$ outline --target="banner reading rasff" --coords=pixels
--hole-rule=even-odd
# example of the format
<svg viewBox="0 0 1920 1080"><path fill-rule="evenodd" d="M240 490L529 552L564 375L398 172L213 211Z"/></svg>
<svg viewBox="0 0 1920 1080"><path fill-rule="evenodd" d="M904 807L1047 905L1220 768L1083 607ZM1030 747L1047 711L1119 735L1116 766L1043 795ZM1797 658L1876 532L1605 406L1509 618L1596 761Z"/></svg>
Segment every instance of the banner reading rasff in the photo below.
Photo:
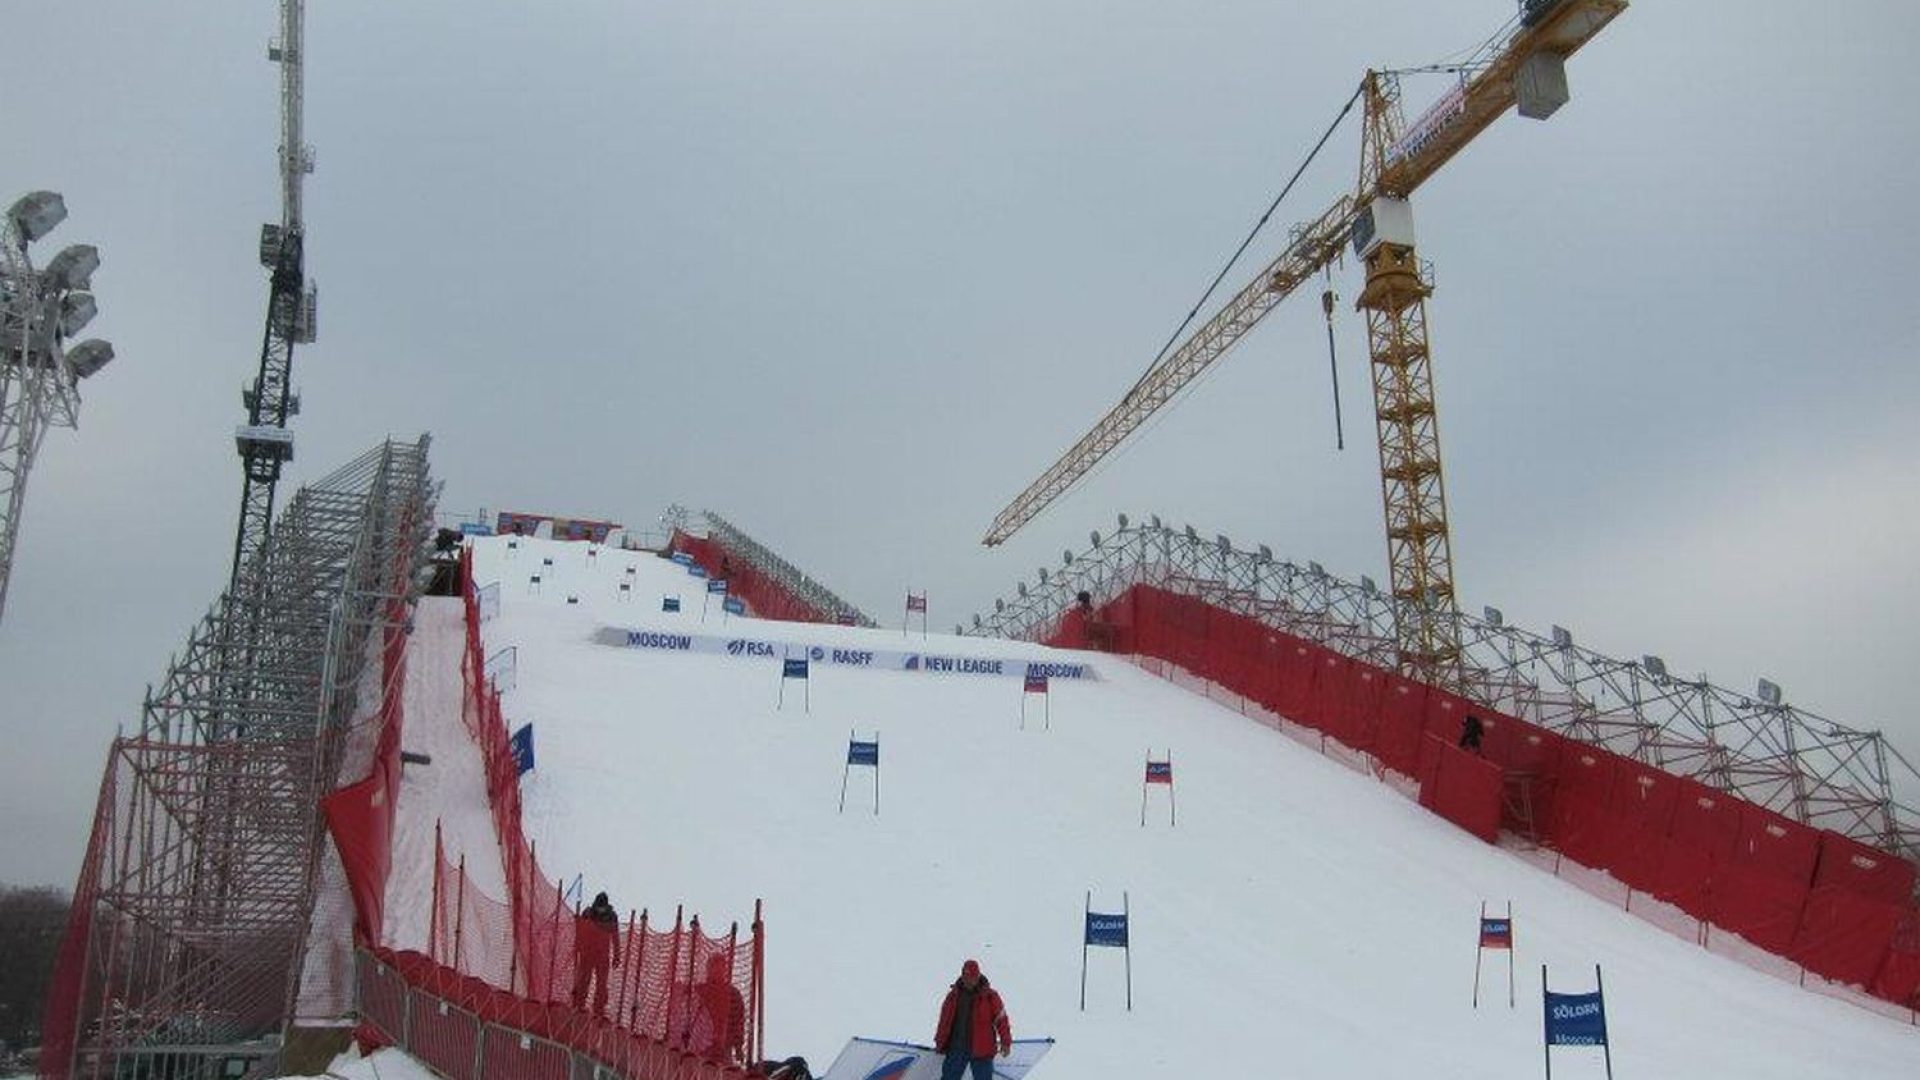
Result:
<svg viewBox="0 0 1920 1080"><path fill-rule="evenodd" d="M1094 680L1098 677L1093 667L1083 663L1038 661L1026 658L983 657L886 650L872 650L777 640L607 626L599 628L592 637L596 643L624 648L772 659L803 657L819 665L883 670L1025 678L1035 674L1056 679Z"/></svg>

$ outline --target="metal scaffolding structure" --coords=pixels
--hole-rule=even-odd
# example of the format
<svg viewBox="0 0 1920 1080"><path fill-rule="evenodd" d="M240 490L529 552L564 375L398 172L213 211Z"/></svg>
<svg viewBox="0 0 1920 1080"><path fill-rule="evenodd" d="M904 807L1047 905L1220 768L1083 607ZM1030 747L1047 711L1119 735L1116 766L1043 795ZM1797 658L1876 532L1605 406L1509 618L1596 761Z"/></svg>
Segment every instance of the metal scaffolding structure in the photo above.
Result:
<svg viewBox="0 0 1920 1080"><path fill-rule="evenodd" d="M274 527L274 543L255 557L197 626L157 689L149 689L138 734L114 741L75 902L74 924L85 936L69 1062L46 1062L45 1075L230 1080L256 1065L271 1067L296 994L309 931L323 827L318 800L334 787L342 744L354 725L375 713L382 631L407 616L428 550L434 497L424 436L414 443L384 442L294 495Z"/></svg>
<svg viewBox="0 0 1920 1080"><path fill-rule="evenodd" d="M1068 550L1058 571L1040 568L1037 587L1021 581L1012 600L996 599L991 616L975 615L966 633L1040 641L1054 630L1062 613L1083 590L1099 605L1140 583L1187 595L1385 670L1396 670L1396 628L1417 617L1450 619L1444 633L1461 644L1461 686L1448 688L1491 708L1676 775L1690 777L1815 828L1828 829L1920 863L1920 811L1896 797L1894 779L1920 779L1920 774L1879 731L1854 729L1782 702L1778 688L1763 680L1757 697L1672 675L1658 656L1622 661L1577 645L1568 631L1556 626L1546 636L1508 625L1492 607L1477 617L1444 608L1415 615L1365 576L1357 584L1335 577L1314 562L1303 566L1276 558L1265 544L1249 553L1222 536L1204 540L1191 526L1175 531L1157 519L1135 526L1122 514L1116 534L1092 534L1092 548L1077 556Z"/></svg>
<svg viewBox="0 0 1920 1080"><path fill-rule="evenodd" d="M793 596L840 623L872 628L877 625L871 618L713 512L707 510L703 515L711 537L783 587Z"/></svg>

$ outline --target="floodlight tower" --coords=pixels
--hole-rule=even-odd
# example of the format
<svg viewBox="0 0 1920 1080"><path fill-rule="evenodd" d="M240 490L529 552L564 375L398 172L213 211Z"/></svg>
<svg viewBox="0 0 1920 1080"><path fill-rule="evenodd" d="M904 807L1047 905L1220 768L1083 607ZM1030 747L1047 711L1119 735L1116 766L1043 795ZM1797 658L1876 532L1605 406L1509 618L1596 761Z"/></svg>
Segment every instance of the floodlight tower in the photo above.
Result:
<svg viewBox="0 0 1920 1080"><path fill-rule="evenodd" d="M303 0L281 0L281 35L269 45L268 58L280 65L282 137L278 155L283 199L282 220L263 225L258 258L271 272L270 296L257 378L241 392L248 422L236 430L236 446L243 463L244 482L230 582L238 587L242 568L261 558L269 546L276 485L285 464L293 459L293 439L287 422L299 412L299 401L291 386L294 344L315 341L317 295L303 271L302 179L314 169L313 153L302 138L303 90Z"/></svg>
<svg viewBox="0 0 1920 1080"><path fill-rule="evenodd" d="M52 426L76 428L80 403L79 382L102 369L114 357L111 345L96 339L66 345L96 313L95 300L89 289L100 256L94 246L81 244L62 249L41 271L32 266L28 248L62 222L68 213L62 197L51 191L35 191L13 202L0 226L0 616L4 607L29 474L44 433Z"/></svg>

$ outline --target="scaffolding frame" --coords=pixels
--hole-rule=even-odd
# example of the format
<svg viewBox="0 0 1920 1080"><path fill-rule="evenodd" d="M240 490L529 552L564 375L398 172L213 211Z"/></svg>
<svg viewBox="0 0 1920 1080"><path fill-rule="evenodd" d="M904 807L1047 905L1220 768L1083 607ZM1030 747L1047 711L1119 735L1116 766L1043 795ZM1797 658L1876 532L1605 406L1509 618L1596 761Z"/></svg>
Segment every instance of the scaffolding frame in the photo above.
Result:
<svg viewBox="0 0 1920 1080"><path fill-rule="evenodd" d="M192 632L158 688L147 690L139 733L113 742L73 917L85 936L71 1062L48 1063L49 1075L184 1080L224 1080L276 1065L282 1031L293 1015L309 933L339 932L313 925L320 852L326 850L319 799L334 788L342 747L353 724L370 714L362 680L379 661L385 629L406 618L420 590L438 488L429 478L426 435L411 444L387 440L294 495L274 527L274 542L251 560Z"/></svg>
<svg viewBox="0 0 1920 1080"><path fill-rule="evenodd" d="M872 619L794 566L712 511L704 511L703 516L711 538L773 580L790 594L836 622L870 628L878 626Z"/></svg>
<svg viewBox="0 0 1920 1080"><path fill-rule="evenodd" d="M1877 730L1858 730L1778 700L1777 692L1765 699L1669 674L1655 657L1626 662L1580 646L1559 626L1546 635L1507 625L1493 608L1479 618L1448 607L1426 610L1421 617L1450 619L1449 636L1461 645L1460 660L1445 689L1565 736L1737 796L1814 828L1827 829L1920 863L1920 811L1896 797L1894 779L1920 780L1920 772ZM1064 551L1060 570L1039 569L1037 587L1020 581L1011 600L996 598L991 615L976 614L963 633L1038 641L1053 633L1062 612L1084 591L1099 605L1142 583L1192 597L1377 667L1408 674L1394 636L1408 602L1383 592L1368 578L1347 582L1310 561L1305 567L1275 557L1265 544L1251 552L1238 549L1224 536L1204 540L1190 525L1176 531L1156 518L1137 526L1120 514L1118 531L1107 538L1093 532L1087 552Z"/></svg>

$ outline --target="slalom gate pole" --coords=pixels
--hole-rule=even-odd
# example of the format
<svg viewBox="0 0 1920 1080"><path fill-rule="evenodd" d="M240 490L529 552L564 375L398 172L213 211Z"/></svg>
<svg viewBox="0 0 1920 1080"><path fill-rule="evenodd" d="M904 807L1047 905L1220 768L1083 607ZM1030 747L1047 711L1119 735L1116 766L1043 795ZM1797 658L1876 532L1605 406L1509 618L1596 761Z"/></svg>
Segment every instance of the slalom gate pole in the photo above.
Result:
<svg viewBox="0 0 1920 1080"><path fill-rule="evenodd" d="M436 961L440 960L441 933L444 929L441 924L442 892L442 867L444 862L440 820L436 817L435 838L435 858L432 887L432 905L430 911L429 944L429 956Z"/></svg>
<svg viewBox="0 0 1920 1080"><path fill-rule="evenodd" d="M783 649L778 701L777 705L777 709L784 710L784 694L785 686L788 680L785 671L785 661L789 658L789 654L788 650Z"/></svg>
<svg viewBox="0 0 1920 1080"><path fill-rule="evenodd" d="M1485 909L1484 899L1480 906L1480 921L1476 928L1476 955L1472 1004L1477 1010L1477 998L1480 981L1481 967L1484 950L1482 935L1484 931Z"/></svg>
<svg viewBox="0 0 1920 1080"><path fill-rule="evenodd" d="M1610 1043L1612 1032L1608 1031L1602 1044L1607 1076L1608 1080L1612 1080ZM1595 966L1596 984L1596 991L1599 997L1604 1017L1604 988L1600 966L1597 962Z"/></svg>
<svg viewBox="0 0 1920 1080"><path fill-rule="evenodd" d="M839 804L839 812L844 814L845 799L851 767L850 753L847 760L843 765L843 784ZM850 743L855 737L850 728Z"/></svg>
<svg viewBox="0 0 1920 1080"><path fill-rule="evenodd" d="M1543 1054L1545 1062L1545 1074L1546 1080L1551 1080L1551 1042L1547 1035L1547 1026L1552 1021L1545 1008L1547 997L1547 966L1544 962L1541 967L1541 985L1543 1008Z"/></svg>
<svg viewBox="0 0 1920 1080"><path fill-rule="evenodd" d="M1509 971L1509 987L1510 1009L1515 1008L1515 963L1514 954L1516 950L1515 933L1513 920L1512 903L1510 899L1507 904Z"/></svg>
<svg viewBox="0 0 1920 1080"><path fill-rule="evenodd" d="M881 767L877 758L873 768L874 790L874 812L877 817L880 812L880 787ZM874 742L878 743L878 731Z"/></svg>
<svg viewBox="0 0 1920 1080"><path fill-rule="evenodd" d="M1049 682L1049 688L1043 695L1043 713L1045 720L1045 730L1050 731L1050 702L1051 698L1050 681Z"/></svg>
<svg viewBox="0 0 1920 1080"><path fill-rule="evenodd" d="M1149 787L1145 779L1145 772L1143 768L1142 793L1140 819L1140 825L1144 828L1145 822L1147 799ZM1151 751L1149 747L1146 754L1146 763L1151 764Z"/></svg>
<svg viewBox="0 0 1920 1080"><path fill-rule="evenodd" d="M804 707L804 712L810 716L810 697L811 675L811 668L809 668L808 676L804 681L806 684L803 695Z"/></svg>
<svg viewBox="0 0 1920 1080"><path fill-rule="evenodd" d="M1131 1012L1131 953L1130 944L1131 938L1130 905L1127 892L1123 890L1123 919L1127 925L1128 931L1127 944L1123 949L1126 973L1126 996L1127 1010Z"/></svg>
<svg viewBox="0 0 1920 1080"><path fill-rule="evenodd" d="M1170 818L1170 827L1177 827L1177 806L1176 783L1172 774L1172 767L1173 759L1170 749L1167 761L1170 775L1168 784L1169 792Z"/></svg>
<svg viewBox="0 0 1920 1080"><path fill-rule="evenodd" d="M649 935L649 915L646 909L641 910L639 922L636 955L628 957L628 961L632 968L629 977L634 983L639 984L644 980L646 947ZM636 985L631 1005L629 1026L636 1032L640 1031L640 1014L643 1003L639 998L644 987Z"/></svg>
<svg viewBox="0 0 1920 1080"><path fill-rule="evenodd" d="M1027 699L1030 695L1025 691L1024 686L1021 692L1020 715L1020 730L1025 730L1028 704Z"/></svg>
<svg viewBox="0 0 1920 1080"><path fill-rule="evenodd" d="M1083 932L1083 955L1080 1006L1081 1012L1085 1011L1088 956L1089 946L1086 940L1086 933L1087 921L1090 917L1091 910L1090 903L1091 890L1087 890L1082 926Z"/></svg>
<svg viewBox="0 0 1920 1080"><path fill-rule="evenodd" d="M755 1024L753 1061L764 1061L764 1033L765 1025L764 1008L765 1004L764 981L765 930L762 915L762 899L756 898L753 928L754 932L752 989Z"/></svg>
<svg viewBox="0 0 1920 1080"><path fill-rule="evenodd" d="M454 955L453 966L455 970L465 973L462 963L462 934L464 926L464 893L466 880L464 851L461 856L458 871L459 876L456 885L456 903L454 939Z"/></svg>

